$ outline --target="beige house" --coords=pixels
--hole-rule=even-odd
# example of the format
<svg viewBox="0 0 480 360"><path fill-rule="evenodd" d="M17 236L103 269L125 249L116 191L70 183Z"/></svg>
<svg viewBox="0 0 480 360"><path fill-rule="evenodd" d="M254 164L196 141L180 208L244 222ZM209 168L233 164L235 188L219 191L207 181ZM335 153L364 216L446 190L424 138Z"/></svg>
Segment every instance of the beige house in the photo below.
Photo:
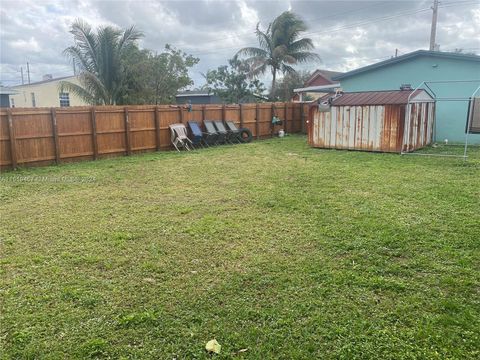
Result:
<svg viewBox="0 0 480 360"><path fill-rule="evenodd" d="M79 84L78 78L75 76L71 76L58 78L54 78L50 75L45 75L42 81L12 87L17 93L13 95L10 95L10 107L54 107L77 106L90 105L74 94L72 93L60 91L60 81L66 81Z"/></svg>

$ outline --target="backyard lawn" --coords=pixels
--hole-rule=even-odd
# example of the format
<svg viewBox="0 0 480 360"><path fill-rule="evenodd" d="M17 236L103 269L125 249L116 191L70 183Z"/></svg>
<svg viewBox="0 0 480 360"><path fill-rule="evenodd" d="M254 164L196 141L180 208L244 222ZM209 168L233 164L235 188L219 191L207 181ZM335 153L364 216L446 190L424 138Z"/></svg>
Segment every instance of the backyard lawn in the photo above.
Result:
<svg viewBox="0 0 480 360"><path fill-rule="evenodd" d="M0 358L37 359L109 358L142 359L242 358L247 359L479 359L480 350L480 148L471 149L468 163L456 159L311 149L301 135L240 145L218 147L187 153L165 152L9 172L0 175L1 217L1 291ZM222 346L220 355L207 355L204 344L215 338Z"/></svg>

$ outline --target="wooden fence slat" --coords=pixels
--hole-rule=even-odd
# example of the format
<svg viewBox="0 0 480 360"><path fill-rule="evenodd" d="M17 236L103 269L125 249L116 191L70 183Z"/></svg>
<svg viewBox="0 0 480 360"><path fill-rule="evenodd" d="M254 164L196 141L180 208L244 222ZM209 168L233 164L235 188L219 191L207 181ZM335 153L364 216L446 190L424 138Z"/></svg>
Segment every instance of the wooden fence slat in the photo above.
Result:
<svg viewBox="0 0 480 360"><path fill-rule="evenodd" d="M97 137L96 122L95 107L93 106L91 110L91 117L92 135L92 139L93 155L95 161L98 157L98 144Z"/></svg>
<svg viewBox="0 0 480 360"><path fill-rule="evenodd" d="M56 114L55 108L51 108L51 112L52 130L54 142L55 157L55 161L58 165L60 162L60 154L59 141L58 130Z"/></svg>
<svg viewBox="0 0 480 360"><path fill-rule="evenodd" d="M179 106L180 122L181 123L185 122L184 121L184 117L183 108L182 106Z"/></svg>
<svg viewBox="0 0 480 360"><path fill-rule="evenodd" d="M7 109L8 123L9 130L10 150L11 160L12 164L12 168L15 169L17 168L17 162L16 145L16 141L14 127L12 112L10 109Z"/></svg>
<svg viewBox="0 0 480 360"><path fill-rule="evenodd" d="M271 131L270 136L273 137L274 135L274 126L272 121L271 121L273 118L273 116L276 116L275 111L275 105L272 101L270 112L271 112L270 121L270 127Z"/></svg>
<svg viewBox="0 0 480 360"><path fill-rule="evenodd" d="M243 104L240 104L239 107L240 126L240 128L243 128L244 121L244 117Z"/></svg>
<svg viewBox="0 0 480 360"><path fill-rule="evenodd" d="M255 123L256 133L256 139L258 140L260 138L259 127L259 105L257 102L256 107L256 113L255 117L256 121Z"/></svg>
<svg viewBox="0 0 480 360"><path fill-rule="evenodd" d="M285 103L284 106L284 126L285 124L284 129L285 133L288 133L288 121L287 117L288 113L287 108L288 110L288 103Z"/></svg>
<svg viewBox="0 0 480 360"><path fill-rule="evenodd" d="M156 151L159 151L160 149L161 144L160 133L160 116L158 106L156 106L154 112L155 125L156 139Z"/></svg>
<svg viewBox="0 0 480 360"><path fill-rule="evenodd" d="M300 103L300 112L301 114L300 118L301 124L301 132L304 133L305 133L305 129L304 108L304 104L302 103Z"/></svg>
<svg viewBox="0 0 480 360"><path fill-rule="evenodd" d="M125 116L124 114L125 124L125 130L126 144L126 148L127 156L130 155L131 155L131 150L130 131L130 125L128 109L126 106L124 109Z"/></svg>
<svg viewBox="0 0 480 360"><path fill-rule="evenodd" d="M202 107L202 121L203 123L206 119L206 107L204 104Z"/></svg>
<svg viewBox="0 0 480 360"><path fill-rule="evenodd" d="M222 120L225 121L226 119L226 106L227 105L223 104L222 109Z"/></svg>

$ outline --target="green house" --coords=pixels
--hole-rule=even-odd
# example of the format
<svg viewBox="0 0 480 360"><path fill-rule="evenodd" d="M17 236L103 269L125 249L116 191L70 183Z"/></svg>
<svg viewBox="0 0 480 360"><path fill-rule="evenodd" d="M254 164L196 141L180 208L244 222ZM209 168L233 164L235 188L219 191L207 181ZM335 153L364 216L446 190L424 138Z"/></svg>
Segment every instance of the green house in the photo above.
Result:
<svg viewBox="0 0 480 360"><path fill-rule="evenodd" d="M435 141L442 142L447 138L449 143L464 143L465 139L468 105L468 101L462 100L470 97L480 85L480 56L467 54L420 50L364 67L337 76L332 79L339 82L343 90L347 92L362 91L397 90L404 84L410 84L413 89L425 81L453 81L446 83L428 83L438 99L445 98L452 99L449 101L437 100L436 111ZM468 137L468 144L480 144L480 134L474 134L470 133ZM480 89L475 96L480 98ZM471 82L457 82L460 80L467 80Z"/></svg>

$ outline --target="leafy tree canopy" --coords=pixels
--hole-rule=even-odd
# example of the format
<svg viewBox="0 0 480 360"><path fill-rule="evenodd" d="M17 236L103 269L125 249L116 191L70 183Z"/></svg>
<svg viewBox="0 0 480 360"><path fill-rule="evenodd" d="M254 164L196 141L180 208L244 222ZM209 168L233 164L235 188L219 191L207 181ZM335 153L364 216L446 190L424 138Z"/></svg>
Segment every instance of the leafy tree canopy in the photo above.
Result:
<svg viewBox="0 0 480 360"><path fill-rule="evenodd" d="M123 101L124 103L147 104L166 104L175 102L175 96L179 90L193 84L193 80L189 76L188 70L199 62L199 59L180 50L174 48L167 44L164 51L160 54L156 54L148 50L141 50L137 48L130 49L130 54L125 59L124 64L127 81Z"/></svg>
<svg viewBox="0 0 480 360"><path fill-rule="evenodd" d="M251 66L245 61L241 61L236 56L229 60L227 65L221 66L214 70L209 70L204 76L207 82L206 88L221 98L225 103L231 103L254 102L264 93L265 89L264 84L257 79L251 79L249 75L251 71Z"/></svg>
<svg viewBox="0 0 480 360"><path fill-rule="evenodd" d="M274 99L278 101L290 101L294 95L294 89L304 87L305 83L311 76L311 72L303 70L305 71L300 71L286 74L278 83L276 87L274 95Z"/></svg>

